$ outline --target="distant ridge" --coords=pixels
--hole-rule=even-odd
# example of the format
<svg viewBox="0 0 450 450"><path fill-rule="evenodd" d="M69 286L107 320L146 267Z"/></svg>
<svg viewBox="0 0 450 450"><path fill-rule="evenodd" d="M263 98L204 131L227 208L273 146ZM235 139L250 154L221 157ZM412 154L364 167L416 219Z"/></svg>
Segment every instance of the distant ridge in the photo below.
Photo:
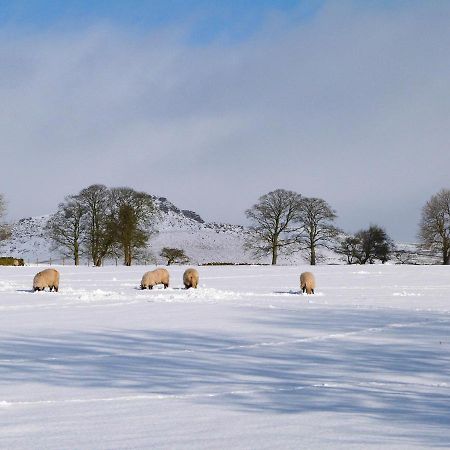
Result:
<svg viewBox="0 0 450 450"><path fill-rule="evenodd" d="M148 256L140 262L164 264L165 260L158 255L163 247L173 247L182 248L190 258L193 264L203 264L213 262L248 263L254 262L253 256L245 253L243 249L244 237L244 227L239 225L213 223L206 223L199 214L193 211L178 208L166 198L153 196L153 200L160 213L160 219L156 226L158 233L151 238L148 249ZM12 226L12 238L0 247L0 255L15 255L22 258L28 263L44 262L61 263L63 258L60 253L51 249L52 244L45 234L45 226L51 215L43 215L17 220ZM70 264L71 260L65 257L65 263ZM87 256L82 258L83 263L87 263Z"/></svg>
<svg viewBox="0 0 450 450"><path fill-rule="evenodd" d="M258 259L243 250L245 227L239 225L205 222L198 213L177 207L166 198L153 196L153 200L160 213L160 219L156 226L159 232L150 238L147 254L133 263L165 264L165 260L158 255L163 247L173 247L183 249L190 259L192 264L223 263L270 263L270 257ZM0 246L0 255L23 258L27 264L42 263L62 264L62 257L60 253L51 250L51 243L45 233L44 229L50 215L22 218L12 225L12 238ZM397 261L401 259L405 262L425 264L439 262L437 258L429 252L418 251L414 244L397 243L397 247L403 254ZM339 256L330 250L323 250L321 264L346 264ZM278 264L306 264L305 258L298 252L289 257L280 256ZM87 256L82 256L82 264L88 264ZM108 260L106 264L115 264L116 260ZM64 261L67 265L72 263L68 257Z"/></svg>

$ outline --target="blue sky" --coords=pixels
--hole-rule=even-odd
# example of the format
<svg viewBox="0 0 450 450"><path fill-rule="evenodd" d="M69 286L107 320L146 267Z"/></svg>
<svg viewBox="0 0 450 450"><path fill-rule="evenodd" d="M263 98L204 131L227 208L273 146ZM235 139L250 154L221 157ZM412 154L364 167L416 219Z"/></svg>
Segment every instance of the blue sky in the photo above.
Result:
<svg viewBox="0 0 450 450"><path fill-rule="evenodd" d="M177 0L173 1L0 1L0 150L6 163L0 190L7 198L9 219L52 213L65 196L96 182L112 186L128 186L167 198L181 208L197 211L206 220L245 224L245 210L271 189L283 188L327 200L338 213L338 225L350 233L374 223L385 227L396 240L415 241L422 206L434 193L449 186L450 157L448 131L450 108L450 1L388 0L236 1ZM28 201L30 191L39 201Z"/></svg>
<svg viewBox="0 0 450 450"><path fill-rule="evenodd" d="M92 25L99 21L106 21L115 25L140 31L156 30L160 27L175 26L181 23L190 23L190 28L187 38L194 43L207 43L218 38L232 42L238 41L249 37L260 29L268 15L277 13L288 15L293 22L310 19L320 8L325 0L234 0L230 1L206 0L83 0L76 1L70 0L14 0L16 1L0 1L0 25L20 27L25 30L35 31L39 29L67 26L75 28Z"/></svg>

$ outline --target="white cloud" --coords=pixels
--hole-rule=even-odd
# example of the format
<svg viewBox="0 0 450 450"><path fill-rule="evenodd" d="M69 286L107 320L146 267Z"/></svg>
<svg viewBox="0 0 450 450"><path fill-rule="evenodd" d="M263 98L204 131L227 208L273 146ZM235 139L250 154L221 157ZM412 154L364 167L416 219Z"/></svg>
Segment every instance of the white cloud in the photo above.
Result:
<svg viewBox="0 0 450 450"><path fill-rule="evenodd" d="M448 135L450 60L450 35L447 30L450 6L439 2L416 3L391 10L356 8L353 3L331 2L312 20L295 25L280 20L249 40L226 46L216 43L196 47L183 44L179 34L139 35L103 25L80 31L61 31L23 37L9 33L0 40L0 133L2 137L2 189L8 199L11 218L51 212L63 197L95 182L111 185L127 185L169 198L183 208L195 209L208 219L243 223L244 210L270 189L282 187L325 198L337 209L342 226L352 231L371 222L382 224L398 239L413 239L421 207L433 192L447 185L450 156Z"/></svg>

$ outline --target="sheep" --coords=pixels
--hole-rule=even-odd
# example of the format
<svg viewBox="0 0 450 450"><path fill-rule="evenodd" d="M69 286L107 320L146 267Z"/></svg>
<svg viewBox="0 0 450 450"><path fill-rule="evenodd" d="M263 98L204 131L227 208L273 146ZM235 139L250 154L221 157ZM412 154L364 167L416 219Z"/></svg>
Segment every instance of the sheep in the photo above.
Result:
<svg viewBox="0 0 450 450"><path fill-rule="evenodd" d="M190 287L195 288L199 287L198 286L199 279L199 275L197 270L193 268L189 268L184 272L183 277L183 282L186 289L189 289Z"/></svg>
<svg viewBox="0 0 450 450"><path fill-rule="evenodd" d="M54 269L46 269L36 274L33 280L33 292L39 291L43 291L47 287L49 287L50 291L55 290L55 292L58 292L59 284L59 272Z"/></svg>
<svg viewBox="0 0 450 450"><path fill-rule="evenodd" d="M141 282L141 289L147 289L145 288L152 289L154 285L163 284L165 290L169 285L169 273L165 268L160 268L144 273Z"/></svg>
<svg viewBox="0 0 450 450"><path fill-rule="evenodd" d="M302 272L300 276L300 287L303 293L306 291L307 294L314 294L315 285L315 281L314 276L311 272Z"/></svg>

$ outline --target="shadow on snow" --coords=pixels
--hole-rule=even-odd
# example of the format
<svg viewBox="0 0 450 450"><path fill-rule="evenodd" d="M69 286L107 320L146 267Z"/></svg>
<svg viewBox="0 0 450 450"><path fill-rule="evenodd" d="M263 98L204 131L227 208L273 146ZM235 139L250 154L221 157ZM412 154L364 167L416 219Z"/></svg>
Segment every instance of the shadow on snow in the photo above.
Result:
<svg viewBox="0 0 450 450"><path fill-rule="evenodd" d="M38 337L20 336L5 338L0 343L0 373L2 385L33 382L49 385L91 388L124 389L136 394L151 393L174 395L214 393L217 397L195 397L191 401L219 402L228 407L263 413L267 412L283 414L318 412L360 414L399 425L399 437L410 439L411 427L417 430L416 438L431 446L446 446L450 441L450 386L442 385L450 379L450 346L441 344L448 336L448 323L430 312L424 324L424 316L406 312L345 309L327 311L319 309L294 312L264 310L256 317L242 319L242 327L262 326L268 333L251 339L224 332L205 333L126 329L108 332L74 333ZM400 435L403 424L410 430ZM397 322L403 326L391 326Z"/></svg>

